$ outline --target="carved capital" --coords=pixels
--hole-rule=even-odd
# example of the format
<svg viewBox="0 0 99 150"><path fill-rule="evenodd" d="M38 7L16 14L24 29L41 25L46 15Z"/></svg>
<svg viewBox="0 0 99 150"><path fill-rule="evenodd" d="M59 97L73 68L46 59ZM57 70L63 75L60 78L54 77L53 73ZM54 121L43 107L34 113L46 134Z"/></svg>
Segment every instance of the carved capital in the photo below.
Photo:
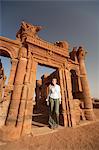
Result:
<svg viewBox="0 0 99 150"><path fill-rule="evenodd" d="M39 31L43 28L40 26L34 26L30 24L23 21L21 24L19 31L16 33L16 38L21 40L24 41L22 39L26 37L24 36L28 37L26 36L31 36L32 37L37 36L38 31Z"/></svg>
<svg viewBox="0 0 99 150"><path fill-rule="evenodd" d="M84 47L79 47L77 51L77 54L78 60L85 59L85 56L87 52L82 48Z"/></svg>

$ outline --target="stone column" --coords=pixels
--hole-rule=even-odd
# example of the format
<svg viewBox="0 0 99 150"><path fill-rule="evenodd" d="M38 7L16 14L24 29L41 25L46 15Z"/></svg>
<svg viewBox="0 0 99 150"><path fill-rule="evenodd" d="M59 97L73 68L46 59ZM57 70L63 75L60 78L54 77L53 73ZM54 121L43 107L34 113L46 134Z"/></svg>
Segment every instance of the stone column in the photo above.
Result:
<svg viewBox="0 0 99 150"><path fill-rule="evenodd" d="M10 71L10 75L9 79L8 84L5 89L4 91L4 93L5 91L4 96L7 96L5 98L7 99L5 100L4 100L2 104L1 105L2 108L0 113L1 115L2 114L2 117L1 116L0 114L0 117L2 120L1 122L1 120L0 118L1 123L0 124L1 125L5 125L6 118L7 114L10 101L11 96L10 95L13 89L13 84L16 70L17 66L17 64L18 60L16 59L12 59L12 66ZM8 96L5 95L7 94Z"/></svg>
<svg viewBox="0 0 99 150"><path fill-rule="evenodd" d="M26 134L31 132L32 122L33 109L34 101L35 101L34 98L35 91L36 81L36 74L37 66L37 62L35 62L34 58L32 58L30 74L29 81L28 89L27 94L27 101L25 109L24 116L23 125L22 134Z"/></svg>
<svg viewBox="0 0 99 150"><path fill-rule="evenodd" d="M25 76L24 85L22 90L22 94L20 95L22 95L20 101L19 112L17 118L17 124L16 124L19 129L20 127L20 135L21 135L23 131L24 123L25 119L29 120L27 119L29 119L29 115L26 119L25 116L27 104L28 102L27 103L28 99L28 93L30 84L30 80L31 66L31 61L32 63L31 58L31 52L27 52L30 54L27 60L26 75ZM32 104L31 105L32 107Z"/></svg>
<svg viewBox="0 0 99 150"><path fill-rule="evenodd" d="M9 109L8 115L7 118L6 123L7 127L9 125L16 126L18 111L21 97L23 85L25 75L26 71L27 59L22 57L20 58L19 59L16 75L15 78L14 87L12 95L10 104Z"/></svg>
<svg viewBox="0 0 99 150"><path fill-rule="evenodd" d="M82 92L82 88L81 84L80 75L78 75L78 79L79 91Z"/></svg>
<svg viewBox="0 0 99 150"><path fill-rule="evenodd" d="M64 122L64 125L65 127L68 126L67 118L66 105L66 100L65 91L64 82L63 73L63 69L61 68L59 68L59 73L60 83L61 91L62 105L62 110Z"/></svg>
<svg viewBox="0 0 99 150"><path fill-rule="evenodd" d="M86 53L84 49L81 47L80 46L77 52L77 55L79 64L80 72L81 82L83 94L84 103L85 111L85 116L87 120L94 120L95 117L93 111L93 107L91 97L89 85L87 77L86 69L85 65L85 61L84 61Z"/></svg>
<svg viewBox="0 0 99 150"><path fill-rule="evenodd" d="M67 102L67 109L69 120L68 118L69 122L69 127L73 127L76 126L76 122L75 113L73 107L74 107L73 104L72 88L71 81L71 74L68 68L66 68L65 67L64 72L66 83L67 97L66 104Z"/></svg>
<svg viewBox="0 0 99 150"><path fill-rule="evenodd" d="M16 71L18 60L19 59L12 59L11 61L12 67L11 65L10 75L8 81L8 85L13 85Z"/></svg>

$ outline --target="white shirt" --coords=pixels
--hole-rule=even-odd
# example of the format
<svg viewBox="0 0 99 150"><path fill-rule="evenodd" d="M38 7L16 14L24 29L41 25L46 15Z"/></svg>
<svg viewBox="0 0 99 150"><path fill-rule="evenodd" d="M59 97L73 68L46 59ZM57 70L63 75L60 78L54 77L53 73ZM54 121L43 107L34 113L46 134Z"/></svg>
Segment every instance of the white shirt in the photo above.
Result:
<svg viewBox="0 0 99 150"><path fill-rule="evenodd" d="M46 100L47 102L49 100L49 96L50 97L54 99L59 99L60 102L61 100L60 86L57 84L54 86L55 85L50 85L49 88L49 92L48 96Z"/></svg>

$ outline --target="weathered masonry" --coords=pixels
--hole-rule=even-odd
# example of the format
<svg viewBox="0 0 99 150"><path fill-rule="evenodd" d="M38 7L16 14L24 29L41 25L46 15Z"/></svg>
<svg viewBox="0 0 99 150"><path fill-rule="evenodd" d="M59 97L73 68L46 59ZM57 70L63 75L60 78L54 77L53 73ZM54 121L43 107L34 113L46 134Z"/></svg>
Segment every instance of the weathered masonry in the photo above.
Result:
<svg viewBox="0 0 99 150"><path fill-rule="evenodd" d="M61 87L62 103L62 107L63 123L65 127L71 127L76 126L79 121L81 116L87 120L94 120L95 116L94 116L92 103L88 81L87 77L85 64L84 59L85 59L86 51L81 47L77 48L73 48L71 52L68 51L69 47L67 41L60 41L52 44L41 39L37 33L43 28L40 26L34 26L28 23L22 22L19 30L16 35L16 40L12 40L5 37L0 37L0 55L11 58L11 67L10 74L7 85L4 84L6 79L1 61L0 66L0 127L2 130L3 135L7 138L15 138L25 134L29 134L31 132L32 120L33 109L36 102L33 97L36 90L37 95L35 96L39 98L40 91L43 98L43 93L48 91L47 89L51 80L54 74L55 74ZM49 66L54 68L57 70L49 76L45 76L42 82L36 80L36 73L38 64ZM43 84L43 89L42 87Z"/></svg>

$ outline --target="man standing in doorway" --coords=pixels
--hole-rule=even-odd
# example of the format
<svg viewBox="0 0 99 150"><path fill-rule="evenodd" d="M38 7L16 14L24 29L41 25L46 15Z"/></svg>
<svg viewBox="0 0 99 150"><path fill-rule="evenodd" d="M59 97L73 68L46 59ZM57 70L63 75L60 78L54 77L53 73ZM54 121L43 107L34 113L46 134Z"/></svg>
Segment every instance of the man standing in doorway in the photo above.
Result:
<svg viewBox="0 0 99 150"><path fill-rule="evenodd" d="M48 96L46 100L47 102L48 107L49 105L49 122L50 128L54 129L58 127L59 123L59 106L61 103L61 98L60 87L57 83L57 79L55 78L54 78L53 77L52 82L49 86L49 92Z"/></svg>

